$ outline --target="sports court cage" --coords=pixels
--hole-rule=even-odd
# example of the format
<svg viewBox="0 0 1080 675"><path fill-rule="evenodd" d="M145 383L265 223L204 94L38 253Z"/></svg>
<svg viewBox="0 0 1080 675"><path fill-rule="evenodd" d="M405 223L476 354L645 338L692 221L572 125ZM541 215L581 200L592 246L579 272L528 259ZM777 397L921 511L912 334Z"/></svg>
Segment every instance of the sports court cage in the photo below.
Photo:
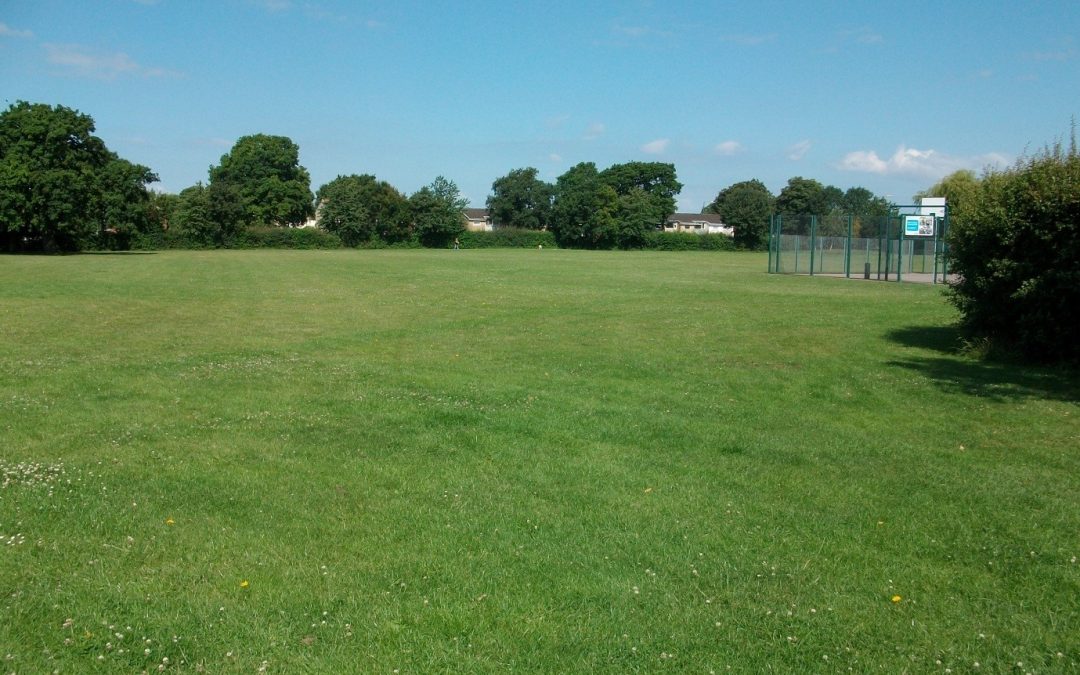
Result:
<svg viewBox="0 0 1080 675"><path fill-rule="evenodd" d="M948 212L945 206L908 205L891 207L888 215L863 216L858 214L802 215L773 215L770 222L769 253L769 273L835 276L892 281L946 282L948 278L945 236L948 226Z"/></svg>

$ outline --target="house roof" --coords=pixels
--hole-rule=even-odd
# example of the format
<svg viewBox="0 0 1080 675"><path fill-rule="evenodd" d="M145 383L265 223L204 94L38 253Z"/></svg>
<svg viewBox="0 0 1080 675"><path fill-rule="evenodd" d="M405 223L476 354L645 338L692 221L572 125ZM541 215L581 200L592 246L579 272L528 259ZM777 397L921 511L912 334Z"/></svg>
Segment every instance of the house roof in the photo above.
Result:
<svg viewBox="0 0 1080 675"><path fill-rule="evenodd" d="M463 211L466 217L470 220L486 220L489 215L488 209L482 208L465 208Z"/></svg>

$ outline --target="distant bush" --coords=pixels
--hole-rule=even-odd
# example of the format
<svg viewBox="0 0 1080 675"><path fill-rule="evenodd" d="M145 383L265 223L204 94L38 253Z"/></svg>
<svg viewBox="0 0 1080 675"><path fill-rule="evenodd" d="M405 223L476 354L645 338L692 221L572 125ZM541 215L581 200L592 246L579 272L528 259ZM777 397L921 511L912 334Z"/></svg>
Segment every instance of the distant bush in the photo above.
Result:
<svg viewBox="0 0 1080 675"><path fill-rule="evenodd" d="M230 240L225 243L228 248L275 248L298 249L333 249L342 247L342 241L336 234L317 228L298 228L262 226L248 228L239 232Z"/></svg>
<svg viewBox="0 0 1080 675"><path fill-rule="evenodd" d="M157 230L149 233L141 233L131 241L131 248L138 250L190 249L227 248L243 249L260 248L299 249L334 249L343 247L342 241L337 235L318 228L294 228L263 226L257 226L244 229L227 238L220 244L206 241L198 233L177 228L166 231Z"/></svg>
<svg viewBox="0 0 1080 675"><path fill-rule="evenodd" d="M547 231L518 228L498 228L491 231L472 232L467 230L458 237L461 248L536 248L541 245L546 248L557 248L556 242L553 234Z"/></svg>
<svg viewBox="0 0 1080 675"><path fill-rule="evenodd" d="M950 288L950 297L961 313L961 323L969 338L991 346L993 351L1014 352L1035 361L1080 362L1080 344L1076 331L1080 324L1080 156L1074 139L1067 151L1059 143L1030 158L1021 159L1010 169L986 174L971 204L949 216L952 224L948 234L950 267L960 280Z"/></svg>
<svg viewBox="0 0 1080 675"><path fill-rule="evenodd" d="M730 251L736 248L732 238L721 234L707 234L701 235L683 232L669 232L656 231L648 233L645 237L642 248L649 250L672 251L694 251L698 250L721 251Z"/></svg>
<svg viewBox="0 0 1080 675"><path fill-rule="evenodd" d="M166 231L156 229L150 232L139 233L131 242L131 249L136 250L198 249L216 248L214 244L205 241L195 233L177 228Z"/></svg>

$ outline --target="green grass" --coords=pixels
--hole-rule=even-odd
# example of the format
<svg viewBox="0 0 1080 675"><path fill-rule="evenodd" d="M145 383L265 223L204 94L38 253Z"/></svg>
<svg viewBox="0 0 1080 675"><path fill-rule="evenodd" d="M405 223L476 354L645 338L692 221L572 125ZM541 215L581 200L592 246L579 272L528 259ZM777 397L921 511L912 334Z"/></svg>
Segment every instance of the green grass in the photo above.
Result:
<svg viewBox="0 0 1080 675"><path fill-rule="evenodd" d="M752 254L490 251L227 251L0 258L0 536L0 650L4 672L276 672L939 672L1075 672L1080 665L1080 390L1074 373L978 362L955 353L954 315L937 287L766 275L764 257Z"/></svg>

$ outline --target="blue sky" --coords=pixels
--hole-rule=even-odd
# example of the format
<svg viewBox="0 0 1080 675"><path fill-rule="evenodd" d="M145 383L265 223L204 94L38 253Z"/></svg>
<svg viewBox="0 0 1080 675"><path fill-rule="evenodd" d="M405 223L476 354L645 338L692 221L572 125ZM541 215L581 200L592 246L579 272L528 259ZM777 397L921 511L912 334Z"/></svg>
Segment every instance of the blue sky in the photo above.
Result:
<svg viewBox="0 0 1080 675"><path fill-rule="evenodd" d="M162 178L156 189L176 192L207 177L207 172L240 136L257 133L286 135L296 141L315 188L340 174L372 173L409 194L441 175L455 181L473 205L482 206L493 180L516 168L535 166L550 181L581 160L604 166L632 160L673 162L684 185L678 208L695 212L726 185L756 177L777 193L791 176L805 176L844 188L861 185L901 203L955 169L1002 165L1067 135L1074 117L1080 116L1080 10L1074 0L1011 2L679 2L556 0L541 3L294 0L0 0L0 99L5 107L18 100L66 105L91 115L108 146L123 157L147 165Z"/></svg>

